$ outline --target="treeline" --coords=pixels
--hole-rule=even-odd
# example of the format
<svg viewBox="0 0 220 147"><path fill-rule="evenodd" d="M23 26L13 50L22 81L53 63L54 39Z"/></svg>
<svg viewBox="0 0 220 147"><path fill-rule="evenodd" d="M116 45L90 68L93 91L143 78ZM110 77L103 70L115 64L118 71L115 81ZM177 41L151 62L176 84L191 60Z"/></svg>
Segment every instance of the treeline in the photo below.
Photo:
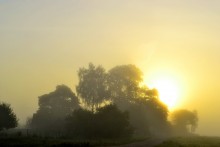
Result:
<svg viewBox="0 0 220 147"><path fill-rule="evenodd" d="M101 66L96 66L91 63L86 67L80 68L78 72L78 79L79 81L76 87L76 94L68 87L64 85L58 85L54 91L39 97L38 101L39 109L27 121L27 128L38 135L61 137L63 136L82 139L112 139L129 138L133 136L143 137L159 135L166 136L174 133L179 134L187 134L194 131L197 125L197 113L186 110L180 110L173 113L172 122L168 121L168 116L169 112L167 106L160 101L158 95L158 91L155 89L150 89L146 86L141 86L143 81L142 77L143 75L140 69L133 65L127 65L117 66L107 71Z"/></svg>

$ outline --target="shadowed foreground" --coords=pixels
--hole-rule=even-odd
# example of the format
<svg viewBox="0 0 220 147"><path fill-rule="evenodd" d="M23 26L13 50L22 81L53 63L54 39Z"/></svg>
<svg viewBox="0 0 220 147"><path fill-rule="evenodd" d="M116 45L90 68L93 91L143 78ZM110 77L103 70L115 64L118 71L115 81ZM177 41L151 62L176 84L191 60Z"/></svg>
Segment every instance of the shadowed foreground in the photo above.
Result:
<svg viewBox="0 0 220 147"><path fill-rule="evenodd" d="M163 138L151 138L140 142L136 142L128 144L116 146L113 147L154 147L155 145L159 145L160 144L167 139Z"/></svg>

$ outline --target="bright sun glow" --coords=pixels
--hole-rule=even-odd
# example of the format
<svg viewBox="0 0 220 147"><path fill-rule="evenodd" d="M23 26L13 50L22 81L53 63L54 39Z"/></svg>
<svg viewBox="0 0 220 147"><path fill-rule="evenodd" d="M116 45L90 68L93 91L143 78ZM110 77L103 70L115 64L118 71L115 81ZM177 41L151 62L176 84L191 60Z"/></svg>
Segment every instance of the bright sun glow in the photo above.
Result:
<svg viewBox="0 0 220 147"><path fill-rule="evenodd" d="M159 97L161 101L165 103L168 107L170 109L174 109L176 106L180 98L180 86L178 82L174 77L170 76L161 75L161 76L155 78L151 80L151 83L147 85L151 88L155 88L157 89L159 93Z"/></svg>

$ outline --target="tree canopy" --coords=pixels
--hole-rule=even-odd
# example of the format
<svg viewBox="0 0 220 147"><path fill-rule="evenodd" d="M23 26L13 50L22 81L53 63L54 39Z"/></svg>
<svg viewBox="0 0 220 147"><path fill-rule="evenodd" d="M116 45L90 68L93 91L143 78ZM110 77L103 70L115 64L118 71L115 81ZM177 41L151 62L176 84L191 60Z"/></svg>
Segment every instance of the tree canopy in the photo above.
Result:
<svg viewBox="0 0 220 147"><path fill-rule="evenodd" d="M79 108L79 104L78 100L76 96L72 91L70 88L65 85L58 85L56 88L56 90L48 94L45 94L41 96L39 96L39 100L38 105L39 103L39 109L43 109L46 108L50 109L50 111L54 113L58 116L64 116L68 114L74 110L74 109Z"/></svg>
<svg viewBox="0 0 220 147"><path fill-rule="evenodd" d="M33 114L33 116L32 120L30 124L32 129L33 128L39 130L37 131L49 132L53 133L63 131L64 127L65 117L76 109L80 108L78 100L76 96L71 90L70 88L64 85L57 85L56 90L48 94L43 95L39 96L39 100L38 105L39 103L39 108L35 114Z"/></svg>
<svg viewBox="0 0 220 147"><path fill-rule="evenodd" d="M4 129L8 129L17 127L18 123L18 120L10 105L5 103L0 103L0 131Z"/></svg>
<svg viewBox="0 0 220 147"><path fill-rule="evenodd" d="M123 102L126 98L128 101L137 97L138 93L137 94L139 87L141 81L142 83L142 73L140 69L139 69L134 65L120 65L122 66L117 66L109 70L108 75L108 85L111 96L112 99L116 102L122 100Z"/></svg>
<svg viewBox="0 0 220 147"><path fill-rule="evenodd" d="M130 121L135 128L143 133L140 134L146 134L153 130L156 132L157 128L166 128L167 122L168 110L166 106L159 100L158 95L158 91L155 89L150 89L146 86L140 86L143 79L143 74L139 68L134 65L122 65L114 67L107 72L106 73L104 68L100 66L96 66L90 63L88 68L80 68L78 73L79 79L79 83L76 88L77 93L83 100L93 113L98 110L101 105L104 101L108 101L117 105L120 110L124 111L128 111L130 114Z"/></svg>
<svg viewBox="0 0 220 147"><path fill-rule="evenodd" d="M180 134L184 134L189 133L187 132L193 133L197 127L198 123L198 116L196 111L191 111L184 109L179 109L181 110L177 110L173 112L171 116L172 118L172 122L175 128L176 133Z"/></svg>
<svg viewBox="0 0 220 147"><path fill-rule="evenodd" d="M79 98L81 98L84 104L94 112L100 105L104 100L108 99L107 83L106 79L107 75L104 68L101 66L97 66L97 67L91 63L90 63L88 67L89 68L80 68L78 72L79 83L78 84L76 87L77 95L78 93Z"/></svg>

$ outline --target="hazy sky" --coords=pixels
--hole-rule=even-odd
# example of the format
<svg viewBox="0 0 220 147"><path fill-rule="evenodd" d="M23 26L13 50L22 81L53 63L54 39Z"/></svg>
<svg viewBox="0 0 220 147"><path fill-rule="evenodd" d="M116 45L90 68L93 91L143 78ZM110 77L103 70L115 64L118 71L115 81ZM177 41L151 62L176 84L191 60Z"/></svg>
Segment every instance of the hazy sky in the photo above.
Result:
<svg viewBox="0 0 220 147"><path fill-rule="evenodd" d="M179 88L181 92L177 107L192 110L196 109L199 114L199 124L198 133L210 135L220 135L220 112L220 70L220 0L214 0L116 0L67 0L63 1L59 0L22 0L18 1L8 0L0 0L0 100L11 104L19 118L21 122L24 122L27 116L31 116L38 108L38 96L53 91L58 84L65 84L71 87L75 92L75 86L77 83L77 71L79 67L86 66L90 62L103 65L106 69L123 64L135 64L144 72L145 76L144 78L146 83L150 83L157 74L173 76L179 79Z"/></svg>

